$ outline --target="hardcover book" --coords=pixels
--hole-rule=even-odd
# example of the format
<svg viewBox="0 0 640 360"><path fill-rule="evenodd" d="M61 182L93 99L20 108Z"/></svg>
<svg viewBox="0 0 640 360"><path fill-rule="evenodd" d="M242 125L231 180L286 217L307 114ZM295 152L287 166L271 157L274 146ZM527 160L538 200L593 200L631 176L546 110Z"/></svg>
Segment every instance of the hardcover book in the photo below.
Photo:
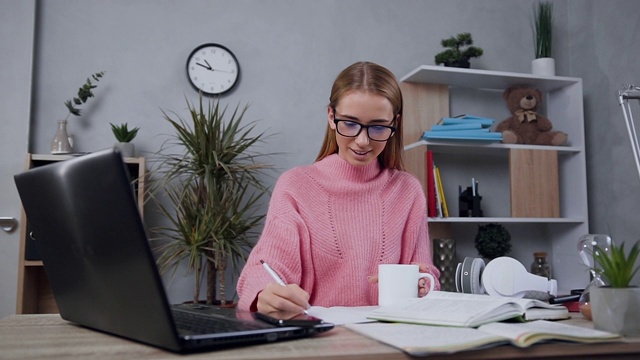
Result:
<svg viewBox="0 0 640 360"><path fill-rule="evenodd" d="M358 333L402 350L410 355L419 356L448 353L493 347L508 344L523 348L542 342L551 341L565 341L581 343L613 342L623 340L620 335L578 326L543 320L524 323L491 323L475 328L448 327L393 323L371 323L347 324L346 327Z"/></svg>
<svg viewBox="0 0 640 360"><path fill-rule="evenodd" d="M380 307L369 314L369 318L382 321L412 323L416 324L467 327L475 327L489 323L512 319L517 319L523 321L529 321L541 319L551 320L566 319L570 317L567 308L561 305L553 305L539 300L452 292L440 291L433 291L421 298L412 298L403 300L391 305Z"/></svg>

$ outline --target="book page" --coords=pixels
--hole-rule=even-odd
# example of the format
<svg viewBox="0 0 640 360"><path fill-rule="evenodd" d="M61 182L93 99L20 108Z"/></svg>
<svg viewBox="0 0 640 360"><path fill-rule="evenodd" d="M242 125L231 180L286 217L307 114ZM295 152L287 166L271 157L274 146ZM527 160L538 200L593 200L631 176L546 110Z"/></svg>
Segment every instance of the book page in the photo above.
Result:
<svg viewBox="0 0 640 360"><path fill-rule="evenodd" d="M349 324L344 326L358 333L402 350L412 355L419 356L440 353L452 353L460 351L490 347L510 343L509 339L470 328L448 327L394 323L371 323L367 324Z"/></svg>
<svg viewBox="0 0 640 360"><path fill-rule="evenodd" d="M511 339L516 346L523 347L527 347L535 343L545 340L563 340L579 342L597 342L617 340L623 339L619 335L603 331L557 322L540 320L524 323L493 323L480 326L478 330Z"/></svg>
<svg viewBox="0 0 640 360"><path fill-rule="evenodd" d="M434 291L421 298L408 299L393 305L381 307L371 313L370 318L379 320L438 325L474 327L486 322L506 320L523 314L524 309L511 298L439 291Z"/></svg>
<svg viewBox="0 0 640 360"><path fill-rule="evenodd" d="M312 306L308 311L309 315L317 317L329 323L333 323L335 325L341 325L355 323L363 323L376 321L366 317L373 311L379 307L377 306L344 307L330 307Z"/></svg>
<svg viewBox="0 0 640 360"><path fill-rule="evenodd" d="M563 305L552 305L538 300L507 297L500 297L485 295L438 291L434 291L421 298L407 299L393 305L382 307L372 312L370 318L380 320L436 325L475 327L486 323L510 319L525 314L526 308L537 307L544 307L547 311L537 311L534 315L539 318L550 319L567 318L568 310Z"/></svg>

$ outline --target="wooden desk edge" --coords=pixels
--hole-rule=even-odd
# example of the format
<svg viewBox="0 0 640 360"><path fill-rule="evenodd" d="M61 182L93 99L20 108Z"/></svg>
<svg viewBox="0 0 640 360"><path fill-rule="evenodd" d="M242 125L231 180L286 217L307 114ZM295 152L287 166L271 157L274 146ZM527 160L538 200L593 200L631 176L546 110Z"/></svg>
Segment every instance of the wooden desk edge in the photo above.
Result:
<svg viewBox="0 0 640 360"><path fill-rule="evenodd" d="M68 323L56 314L39 314L37 315L12 315L0 320L0 351L2 359L13 359L55 357L91 357L95 359L130 358L163 359L175 359L183 356L177 354L87 329ZM339 326L329 332L309 338L193 354L189 355L189 359L210 358L214 353L216 358L231 359L410 359L411 357L399 350L355 333L343 327ZM429 359L514 359L556 357L561 356L565 359L593 357L604 358L637 358L640 353L640 339L634 338L624 342L592 344L563 343L541 344L524 349L511 346L505 346L446 355L429 356Z"/></svg>

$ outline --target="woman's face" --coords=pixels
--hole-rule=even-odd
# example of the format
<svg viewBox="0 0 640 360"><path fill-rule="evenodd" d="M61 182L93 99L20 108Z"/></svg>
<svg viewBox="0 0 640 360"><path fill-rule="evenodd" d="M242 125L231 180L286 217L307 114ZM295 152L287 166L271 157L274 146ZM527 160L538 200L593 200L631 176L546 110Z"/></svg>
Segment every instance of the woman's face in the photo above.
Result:
<svg viewBox="0 0 640 360"><path fill-rule="evenodd" d="M376 160L379 154L383 151L388 141L372 141L367 134L367 129L363 128L357 136L353 137L343 136L340 132L346 135L355 133L360 125L375 125L380 126L369 128L369 134L375 138L383 138L392 131L382 126L394 126L393 108L389 100L382 96L370 94L359 91L354 91L349 93L340 100L334 110L328 107L328 119L330 128L335 131L340 126L336 135L339 156L354 166L365 166ZM336 125L334 118L340 120L348 120Z"/></svg>

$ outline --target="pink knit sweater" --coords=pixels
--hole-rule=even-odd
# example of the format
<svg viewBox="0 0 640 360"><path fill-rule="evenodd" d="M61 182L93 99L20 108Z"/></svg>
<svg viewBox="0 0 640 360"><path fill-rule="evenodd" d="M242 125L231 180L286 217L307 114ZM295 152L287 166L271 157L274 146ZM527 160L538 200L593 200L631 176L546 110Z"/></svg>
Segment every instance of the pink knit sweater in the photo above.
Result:
<svg viewBox="0 0 640 360"><path fill-rule="evenodd" d="M294 168L281 175L274 188L261 238L252 251L238 281L239 309L248 309L260 291L273 280L260 263L261 259L268 263L286 283L296 283L310 294L310 304L321 306L352 306L377 305L377 284L368 283L367 276L377 275L378 263L427 263L431 274L437 279L440 273L433 265L426 218L426 201L421 186L415 177L405 172L387 169L381 170L377 160L364 167L354 167L335 154L311 165Z"/></svg>

